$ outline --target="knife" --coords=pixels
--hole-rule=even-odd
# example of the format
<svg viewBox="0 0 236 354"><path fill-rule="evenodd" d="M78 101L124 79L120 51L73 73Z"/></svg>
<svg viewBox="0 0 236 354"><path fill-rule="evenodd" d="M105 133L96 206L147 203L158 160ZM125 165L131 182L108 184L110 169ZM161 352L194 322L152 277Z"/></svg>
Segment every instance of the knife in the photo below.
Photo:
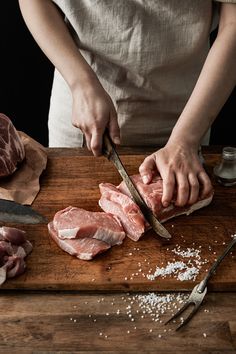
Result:
<svg viewBox="0 0 236 354"><path fill-rule="evenodd" d="M24 205L8 200L0 199L0 221L3 222L21 223L28 224L47 223L47 219L29 206Z"/></svg>
<svg viewBox="0 0 236 354"><path fill-rule="evenodd" d="M155 233L164 238L169 239L172 237L165 227L160 223L144 201L136 187L131 179L128 174L124 166L121 161L114 145L107 131L105 131L103 138L103 155L108 158L109 161L113 162L119 173L124 181L132 196L134 201L138 205L144 216L155 232Z"/></svg>

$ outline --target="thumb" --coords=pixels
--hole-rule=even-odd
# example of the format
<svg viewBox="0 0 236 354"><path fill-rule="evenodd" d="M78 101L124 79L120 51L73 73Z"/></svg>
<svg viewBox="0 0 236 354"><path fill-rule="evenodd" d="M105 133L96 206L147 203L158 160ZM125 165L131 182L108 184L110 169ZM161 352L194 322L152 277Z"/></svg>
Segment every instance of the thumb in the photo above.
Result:
<svg viewBox="0 0 236 354"><path fill-rule="evenodd" d="M110 117L110 119L108 128L109 130L109 134L112 140L115 144L120 144L120 130L117 119L117 115L115 109L111 112Z"/></svg>
<svg viewBox="0 0 236 354"><path fill-rule="evenodd" d="M141 164L139 168L139 172L141 176L142 180L144 184L147 184L151 182L153 176L153 172L156 168L156 165L154 157L151 155L147 157L146 157L142 164Z"/></svg>

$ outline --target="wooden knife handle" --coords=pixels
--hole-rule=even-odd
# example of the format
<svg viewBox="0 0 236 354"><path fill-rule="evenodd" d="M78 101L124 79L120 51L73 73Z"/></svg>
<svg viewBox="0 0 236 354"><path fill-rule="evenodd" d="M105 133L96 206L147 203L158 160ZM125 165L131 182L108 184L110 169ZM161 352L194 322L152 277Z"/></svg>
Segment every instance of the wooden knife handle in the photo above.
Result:
<svg viewBox="0 0 236 354"><path fill-rule="evenodd" d="M114 149L115 148L113 143L109 135L109 133L107 129L106 129L103 136L103 146L102 151L104 156L108 158L108 160L110 160L112 156Z"/></svg>

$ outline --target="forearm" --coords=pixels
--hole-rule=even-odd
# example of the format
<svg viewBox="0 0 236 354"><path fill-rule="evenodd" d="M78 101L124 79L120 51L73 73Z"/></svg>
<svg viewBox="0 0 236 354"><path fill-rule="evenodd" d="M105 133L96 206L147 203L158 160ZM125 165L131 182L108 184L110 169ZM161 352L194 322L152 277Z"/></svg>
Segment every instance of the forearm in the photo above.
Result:
<svg viewBox="0 0 236 354"><path fill-rule="evenodd" d="M202 138L214 120L229 96L236 83L236 67L235 63L236 55L236 23L232 23L221 28L220 27L218 35L208 55L198 80L190 98L185 107L172 133L170 140L173 141L183 141L194 146L198 146Z"/></svg>
<svg viewBox="0 0 236 354"><path fill-rule="evenodd" d="M73 40L60 13L51 0L19 0L20 8L24 19L28 27L34 38L45 54L60 72L72 90L78 86L83 86L85 82L95 79L95 75L91 68L80 53Z"/></svg>

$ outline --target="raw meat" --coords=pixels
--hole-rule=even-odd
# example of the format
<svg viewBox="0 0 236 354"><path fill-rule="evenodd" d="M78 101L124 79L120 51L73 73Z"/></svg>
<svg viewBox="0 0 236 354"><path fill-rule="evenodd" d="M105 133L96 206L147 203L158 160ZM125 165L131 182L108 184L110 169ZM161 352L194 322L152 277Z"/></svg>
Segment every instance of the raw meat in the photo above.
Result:
<svg viewBox="0 0 236 354"><path fill-rule="evenodd" d="M127 234L134 240L138 240L142 236L146 229L146 222L142 213L139 208L133 201L130 197L120 192L118 188L113 185L109 183L102 183L99 185L101 196L99 203L100 207L105 211L117 216L121 222L124 229Z"/></svg>
<svg viewBox="0 0 236 354"><path fill-rule="evenodd" d="M19 229L4 226L0 228L0 285L5 282L6 278L10 278L21 274L25 271L26 265L24 259L32 250L32 245L25 237L25 232Z"/></svg>
<svg viewBox="0 0 236 354"><path fill-rule="evenodd" d="M49 232L54 241L56 242L58 246L66 252L82 260L90 260L94 258L97 254L104 252L110 248L112 247L107 243L103 241L94 238L86 237L87 238L62 239L59 237L57 232L54 228L53 226L53 222L50 222L48 225Z"/></svg>
<svg viewBox="0 0 236 354"><path fill-rule="evenodd" d="M17 131L14 126L10 119L5 115L0 113L0 177L4 177L12 174L17 168L18 164L22 162L25 156L24 146Z"/></svg>
<svg viewBox="0 0 236 354"><path fill-rule="evenodd" d="M48 226L49 232L54 240L62 249L71 254L75 255L79 258L88 260L93 258L97 254L103 252L112 246L121 244L125 237L125 233L119 220L111 214L102 212L92 212L79 208L70 206L57 212L54 217L53 221Z"/></svg>
<svg viewBox="0 0 236 354"><path fill-rule="evenodd" d="M140 215L141 211L131 198L131 195L124 182L123 182L117 187L111 184L100 184L101 197L99 201L99 204L104 211L112 213L118 217L127 233L127 234L132 240L137 241L148 228L144 220L142 225L140 224L137 225L126 211L123 203L124 197L129 198L129 202L126 200L126 205L130 203L134 209L134 203L139 210L139 213L136 208L137 215ZM210 195L203 199L198 200L195 204L182 207L178 207L174 205L174 200L168 207L164 208L161 203L162 191L162 180L160 177L156 177L151 183L147 185L143 183L140 175L135 175L131 177L133 181L146 203L148 205L160 222L162 222L182 214L186 214L188 215L194 211L208 205L211 201L213 196L213 190ZM140 223L142 223L141 218L139 218ZM143 225L144 231L141 232Z"/></svg>

